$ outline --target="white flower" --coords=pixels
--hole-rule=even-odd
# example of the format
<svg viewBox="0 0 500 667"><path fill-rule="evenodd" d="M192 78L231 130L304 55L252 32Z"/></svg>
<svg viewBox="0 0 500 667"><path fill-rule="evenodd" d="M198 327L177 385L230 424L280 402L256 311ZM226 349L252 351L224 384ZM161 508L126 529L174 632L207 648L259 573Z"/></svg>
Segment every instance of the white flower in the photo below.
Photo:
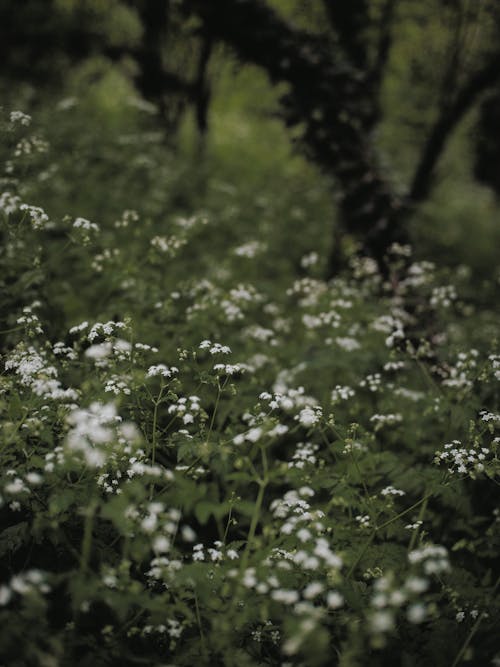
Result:
<svg viewBox="0 0 500 667"><path fill-rule="evenodd" d="M17 211L20 206L20 201L21 201L19 197L9 192L3 192L0 196L0 209L8 216L13 213Z"/></svg>
<svg viewBox="0 0 500 667"><path fill-rule="evenodd" d="M160 553L165 553L169 551L170 547L170 541L167 537L163 536L157 536L153 541L153 551Z"/></svg>
<svg viewBox="0 0 500 667"><path fill-rule="evenodd" d="M176 366L168 367L163 364L159 364L155 365L149 367L147 373L147 377L152 377L161 376L167 378L171 378L173 375L178 374L179 370Z"/></svg>
<svg viewBox="0 0 500 667"><path fill-rule="evenodd" d="M5 493L15 495L19 493L25 492L29 492L29 490L24 483L22 479L16 478L5 485L4 489Z"/></svg>
<svg viewBox="0 0 500 667"><path fill-rule="evenodd" d="M25 211L29 217L33 228L37 230L47 228L49 227L49 219L48 215L44 212L42 208L26 204L21 204L19 208L21 211Z"/></svg>
<svg viewBox="0 0 500 667"><path fill-rule="evenodd" d="M24 126L29 126L31 122L31 116L26 114L21 111L16 110L10 112L9 118L10 122L14 124L18 124Z"/></svg>
<svg viewBox="0 0 500 667"><path fill-rule="evenodd" d="M385 496L392 495L397 496L401 496L405 495L405 492L401 490L397 489L392 486L386 486L380 493L380 495Z"/></svg>
<svg viewBox="0 0 500 667"><path fill-rule="evenodd" d="M183 540L187 542L193 542L196 538L196 534L194 530L189 526L188 525L184 525L181 529L181 535Z"/></svg>
<svg viewBox="0 0 500 667"><path fill-rule="evenodd" d="M338 346L344 350L349 352L354 351L360 349L361 345L356 339L349 337L337 337L335 340Z"/></svg>
<svg viewBox="0 0 500 667"><path fill-rule="evenodd" d="M302 257L300 261L302 268L308 268L315 265L318 261L319 257L317 252L312 251L307 254L303 256Z"/></svg>
<svg viewBox="0 0 500 667"><path fill-rule="evenodd" d="M331 392L331 399L334 404L340 401L345 401L354 396L355 392L351 387L347 386L336 385L335 389Z"/></svg>
<svg viewBox="0 0 500 667"><path fill-rule="evenodd" d="M89 322L85 321L80 324L74 326L69 329L69 333L72 334L80 333L89 327Z"/></svg>
<svg viewBox="0 0 500 667"><path fill-rule="evenodd" d="M327 595L327 606L332 609L336 609L342 607L344 603L344 599L342 595L336 591L330 591Z"/></svg>
<svg viewBox="0 0 500 667"><path fill-rule="evenodd" d="M388 610L381 610L374 613L371 617L370 622L371 630L376 634L381 634L389 631L394 628L394 617L392 613Z"/></svg>
<svg viewBox="0 0 500 667"><path fill-rule="evenodd" d="M299 595L297 591L293 590L278 589L271 592L271 597L272 599L279 602L282 602L289 605L294 603L298 601Z"/></svg>
<svg viewBox="0 0 500 667"><path fill-rule="evenodd" d="M239 257L254 258L263 248L261 243L257 241L250 241L235 248L233 252Z"/></svg>
<svg viewBox="0 0 500 667"><path fill-rule="evenodd" d="M81 217L77 217L73 223L73 227L77 229L81 229L90 232L90 231L95 232L99 232L100 230L99 226L95 223L93 223L86 219Z"/></svg>
<svg viewBox="0 0 500 667"><path fill-rule="evenodd" d="M262 434L262 428L258 427L256 427L249 430L244 438L254 443L256 442L261 438Z"/></svg>
<svg viewBox="0 0 500 667"><path fill-rule="evenodd" d="M0 588L0 606L5 606L10 602L11 596L11 591L9 587L5 585L1 585Z"/></svg>
<svg viewBox="0 0 500 667"><path fill-rule="evenodd" d="M421 603L416 603L409 606L407 612L407 617L410 622L414 624L420 623L425 620L426 614L426 610L425 606Z"/></svg>
<svg viewBox="0 0 500 667"><path fill-rule="evenodd" d="M312 534L308 529L304 528L302 528L297 532L297 536L298 538L301 542L305 542L311 539L312 538Z"/></svg>
<svg viewBox="0 0 500 667"><path fill-rule="evenodd" d="M217 364L212 368L217 374L222 375L226 375L231 376L238 373L242 372L243 368L238 364Z"/></svg>
<svg viewBox="0 0 500 667"><path fill-rule="evenodd" d="M322 593L324 589L323 585L319 582L312 582L307 585L303 592L303 597L308 600L313 599Z"/></svg>
<svg viewBox="0 0 500 667"><path fill-rule="evenodd" d="M300 412L295 418L302 426L306 427L310 427L318 423L322 416L322 410L320 406L316 406L310 407L303 408Z"/></svg>
<svg viewBox="0 0 500 667"><path fill-rule="evenodd" d="M208 349L211 355L222 354L230 354L231 350L229 346L225 345L221 345L220 343L213 343L209 340L204 340L199 344L199 349L204 349L202 350Z"/></svg>

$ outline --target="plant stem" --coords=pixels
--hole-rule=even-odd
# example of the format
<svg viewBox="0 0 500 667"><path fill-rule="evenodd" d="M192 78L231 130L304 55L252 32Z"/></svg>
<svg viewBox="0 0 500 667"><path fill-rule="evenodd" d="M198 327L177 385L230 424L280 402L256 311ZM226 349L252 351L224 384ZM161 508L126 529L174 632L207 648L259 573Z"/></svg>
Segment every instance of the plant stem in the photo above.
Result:
<svg viewBox="0 0 500 667"><path fill-rule="evenodd" d="M433 495L432 492L429 492L418 501L412 505L408 508L404 510L397 515L391 519L385 522L376 528L377 531L384 528L391 524L395 521L408 513L425 502Z"/></svg>
<svg viewBox="0 0 500 667"><path fill-rule="evenodd" d="M459 664L463 657L468 647L474 636L478 630L482 621L486 616L485 612L481 612L475 622L456 656L451 666L451 667L455 667ZM500 577L498 577L494 587L490 595L490 601L494 596L500 583Z"/></svg>
<svg viewBox="0 0 500 667"><path fill-rule="evenodd" d="M346 576L349 579L352 575L364 555L375 537L378 531L388 526L420 505L424 503L431 497L432 493L428 493L418 501L392 518L383 523L379 526L374 527L373 531L365 543L348 572Z"/></svg>
<svg viewBox="0 0 500 667"><path fill-rule="evenodd" d="M221 388L219 381L218 384L218 390L214 408L209 426L209 428L206 439L206 445L208 445L210 437L214 427L215 419L219 404L222 392L226 383L226 380Z"/></svg>
<svg viewBox="0 0 500 667"><path fill-rule="evenodd" d="M93 500L85 511L84 532L82 543L80 563L80 569L82 573L87 569L89 564L92 544L92 533L94 518L97 507L97 502Z"/></svg>
<svg viewBox="0 0 500 667"><path fill-rule="evenodd" d="M25 326L20 326L9 329L7 329L0 331L0 334L4 334L11 333L13 332L22 330L24 327Z"/></svg>
<svg viewBox="0 0 500 667"><path fill-rule="evenodd" d="M261 510L266 487L269 481L268 474L268 464L266 452L264 446L260 446L263 471L263 477L256 480L259 486L258 494L255 503L252 515L244 552L240 562L240 577L247 567L251 549L260 517ZM234 610L238 600L238 591L241 585L239 581L237 582L230 607L230 616Z"/></svg>
<svg viewBox="0 0 500 667"><path fill-rule="evenodd" d="M207 658L207 650L205 636L203 630L197 595L193 589L194 596L196 617L199 630L200 637L202 648L203 655Z"/></svg>
<svg viewBox="0 0 500 667"><path fill-rule="evenodd" d="M264 496L265 488L268 482L264 480L259 480L259 489L253 512L244 553L241 562L241 571L243 572L246 568L251 548L260 516L260 513Z"/></svg>
<svg viewBox="0 0 500 667"><path fill-rule="evenodd" d="M350 579L356 568L376 536L377 528L375 528L372 532L368 539L363 546L363 547L356 558L354 562L351 566L346 576L347 579Z"/></svg>
<svg viewBox="0 0 500 667"><path fill-rule="evenodd" d="M164 388L162 385L158 396L154 403L154 404L152 431L151 456L152 465L154 465L155 461L156 448L157 442L157 432L158 410L160 404Z"/></svg>
<svg viewBox="0 0 500 667"><path fill-rule="evenodd" d="M375 514L371 497L370 497L368 489L363 475L361 471L357 461L351 448L349 453L352 461L355 467L364 490L366 501L369 511L372 516L371 518L373 519Z"/></svg>
<svg viewBox="0 0 500 667"><path fill-rule="evenodd" d="M4 443L5 447L8 447L11 443L15 442L15 437L23 425L25 421L25 420L29 414L29 410L27 410L24 414L21 420L16 424L14 428L9 435L9 439L7 437Z"/></svg>
<svg viewBox="0 0 500 667"><path fill-rule="evenodd" d="M417 521L422 521L426 511L428 503L429 497L427 494L421 506L418 517ZM412 551L419 533L419 527L414 530L410 540L408 548L408 552Z"/></svg>
<svg viewBox="0 0 500 667"><path fill-rule="evenodd" d="M227 522L226 521L226 526L223 537L223 542L225 546L227 538L227 537L231 523L233 505L231 504L230 505ZM230 502L231 503L231 499Z"/></svg>

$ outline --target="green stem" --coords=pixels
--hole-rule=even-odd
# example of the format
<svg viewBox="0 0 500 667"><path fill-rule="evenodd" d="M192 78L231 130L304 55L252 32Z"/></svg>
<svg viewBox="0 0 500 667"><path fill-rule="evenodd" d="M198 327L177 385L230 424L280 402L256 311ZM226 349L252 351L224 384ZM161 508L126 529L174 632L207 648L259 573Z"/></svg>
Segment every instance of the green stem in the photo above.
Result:
<svg viewBox="0 0 500 667"><path fill-rule="evenodd" d="M379 531L387 527L414 509L427 501L432 495L432 493L428 493L422 498L411 506L380 525L375 527L368 539L365 543L348 572L346 576L350 578L378 532Z"/></svg>
<svg viewBox="0 0 500 667"><path fill-rule="evenodd" d="M24 326L20 326L0 331L0 334L5 334L14 332L19 331L24 329Z"/></svg>
<svg viewBox="0 0 500 667"><path fill-rule="evenodd" d="M9 438L6 438L5 443L4 441L4 446L7 447L14 442L15 442L15 437L25 422L26 419L29 414L29 410L26 410L21 420L17 423L12 431L9 435Z"/></svg>
<svg viewBox="0 0 500 667"><path fill-rule="evenodd" d="M266 487L269 481L268 474L268 464L267 457L264 446L261 446L261 453L263 472L263 477L256 480L259 486L258 494L255 503L252 515L244 552L240 562L240 576L245 570L248 564L249 558L260 516ZM234 592L230 609L231 613L233 612L238 600L238 592L240 585L239 581Z"/></svg>
<svg viewBox="0 0 500 667"><path fill-rule="evenodd" d="M368 506L371 517L373 520L375 513L373 507L372 500L370 496L364 477L361 472L360 468L351 448L349 453L352 461L355 467L362 485L366 499L367 506Z"/></svg>
<svg viewBox="0 0 500 667"><path fill-rule="evenodd" d="M208 445L213 428L214 427L215 419L223 389L226 383L226 380L221 388L219 381L218 384L218 390L214 408L209 426L209 428L206 439L206 445Z"/></svg>
<svg viewBox="0 0 500 667"><path fill-rule="evenodd" d="M375 537L377 532L377 528L375 528L359 553L354 562L351 566L346 576L347 579L350 579L355 570L373 541Z"/></svg>
<svg viewBox="0 0 500 667"><path fill-rule="evenodd" d="M415 361L417 365L421 371L429 386L433 390L438 394L443 396L444 394L440 386L434 380L430 374L427 368L420 359L416 358Z"/></svg>
<svg viewBox="0 0 500 667"><path fill-rule="evenodd" d="M455 667L459 664L463 657L468 647L474 636L478 630L482 621L486 616L486 612L482 612L478 617L475 622L461 647L454 660L451 667ZM500 583L500 576L496 582L494 587L490 595L490 601L492 600L497 590Z"/></svg>
<svg viewBox="0 0 500 667"><path fill-rule="evenodd" d="M324 442L326 446L328 451L330 451L335 462L337 462L337 457L334 450L333 449L332 444L328 439L323 429L322 428L320 432L323 442Z"/></svg>
<svg viewBox="0 0 500 667"><path fill-rule="evenodd" d="M226 526L223 537L223 543L225 546L227 538L229 530L231 523L232 514L233 506L231 503L230 506Z"/></svg>
<svg viewBox="0 0 500 667"><path fill-rule="evenodd" d="M81 572L85 572L88 567L90 559L92 543L92 533L95 514L97 507L97 502L93 501L88 507L85 512L84 533L82 543L80 563L80 568Z"/></svg>
<svg viewBox="0 0 500 667"><path fill-rule="evenodd" d="M391 519L385 522L376 528L377 531L384 528L391 524L425 502L433 495L431 491L423 497L418 501Z"/></svg>
<svg viewBox="0 0 500 667"><path fill-rule="evenodd" d="M194 595L196 617L199 630L200 637L202 648L203 655L207 658L207 650L205 636L203 630L200 613L197 595L195 590L193 591Z"/></svg>
<svg viewBox="0 0 500 667"><path fill-rule="evenodd" d="M152 429L151 457L152 464L154 465L155 461L156 448L157 442L157 434L158 412L159 406L161 402L164 386L161 386L159 394L157 398L154 402L153 420Z"/></svg>
<svg viewBox="0 0 500 667"><path fill-rule="evenodd" d="M428 504L429 496L426 496L421 506L418 517L418 522L422 521L426 511ZM408 548L408 552L412 551L419 533L420 526L414 530L410 540Z"/></svg>
<svg viewBox="0 0 500 667"><path fill-rule="evenodd" d="M248 534L244 553L241 562L241 571L243 572L247 566L250 553L259 519L265 491L265 488L267 484L267 480L259 480L259 489L252 515L251 522Z"/></svg>

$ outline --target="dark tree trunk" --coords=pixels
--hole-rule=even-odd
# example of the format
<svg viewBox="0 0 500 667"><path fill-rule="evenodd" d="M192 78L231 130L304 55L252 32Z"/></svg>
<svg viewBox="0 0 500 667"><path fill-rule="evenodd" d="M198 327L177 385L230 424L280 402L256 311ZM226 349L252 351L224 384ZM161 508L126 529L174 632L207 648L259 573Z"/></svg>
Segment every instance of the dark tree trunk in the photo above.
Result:
<svg viewBox="0 0 500 667"><path fill-rule="evenodd" d="M168 0L160 2L153 0L144 0L138 4L139 14L143 28L141 44L135 56L139 66L139 73L136 80L137 86L146 99L156 100L162 109L165 90L164 70L162 60L162 52L166 39L168 26L169 8Z"/></svg>
<svg viewBox="0 0 500 667"><path fill-rule="evenodd" d="M230 45L244 62L250 62L264 68L273 83L282 82L288 84L288 91L281 99L281 111L287 125L302 127L302 145L307 155L327 173L333 176L337 185L335 195L339 206L341 229L355 236L365 252L374 257L383 266L387 248L394 242L408 242L407 220L416 205L428 196L435 167L453 130L482 92L500 78L500 55L495 54L459 88L454 91L453 101L442 106L422 150L408 194L402 198L397 194L378 163L372 140L372 130L380 115L379 92L390 47L396 0L387 0L383 5L379 28L379 39L373 64L369 64L365 39L370 20L367 0L323 0L330 25L324 34L314 34L292 27L262 0L183 0L188 12L194 12L202 19L205 33ZM338 260L338 247L334 247L329 271L334 274Z"/></svg>
<svg viewBox="0 0 500 667"><path fill-rule="evenodd" d="M474 145L474 176L479 182L492 188L497 198L500 198L500 136L498 132L500 125L500 89L485 100L481 106L480 111Z"/></svg>
<svg viewBox="0 0 500 667"><path fill-rule="evenodd" d="M196 11L203 20L206 33L231 45L242 59L263 67L273 82L286 82L289 86L288 93L281 98L282 113L287 126L304 124L302 143L307 155L327 173L333 175L338 185L336 195L340 209L342 226L360 240L364 250L381 261L387 248L392 242L406 240L405 228L400 223L402 204L378 168L371 142L370 131L376 109L376 93L370 82L370 72L335 60L332 56L332 45L325 38L292 28L264 3L253 0L188 0L187 6ZM360 40L361 21L352 21L346 3L341 3L340 17L349 27L349 39L344 39L343 48L351 53ZM366 10L365 3L359 0L357 4L360 13ZM336 10L332 15L332 22L340 16ZM338 258L334 251L331 262L336 262ZM362 61L356 64L363 65L365 56L358 56Z"/></svg>
<svg viewBox="0 0 500 667"><path fill-rule="evenodd" d="M473 106L485 91L497 85L500 80L500 54L493 54L487 62L473 74L469 78L462 87L455 95L453 100L445 105L440 111L436 120L422 149L420 160L417 165L410 189L409 198L415 204L424 200L429 194L433 180L434 170L446 144L453 131L464 116Z"/></svg>
<svg viewBox="0 0 500 667"><path fill-rule="evenodd" d="M196 112L196 121L201 140L204 140L208 127L208 112L211 94L210 84L208 78L208 67L212 51L213 44L212 40L209 36L205 36L202 41L198 63L197 74L193 89L193 95Z"/></svg>

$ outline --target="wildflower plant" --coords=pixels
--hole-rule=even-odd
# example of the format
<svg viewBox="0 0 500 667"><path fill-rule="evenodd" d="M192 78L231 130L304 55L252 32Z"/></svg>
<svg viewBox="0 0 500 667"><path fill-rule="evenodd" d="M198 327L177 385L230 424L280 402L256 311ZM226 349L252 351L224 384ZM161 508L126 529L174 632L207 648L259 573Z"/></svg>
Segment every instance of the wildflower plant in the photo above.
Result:
<svg viewBox="0 0 500 667"><path fill-rule="evenodd" d="M36 181L51 148L34 133L28 116L14 111L2 121L7 149L0 198L2 317L0 532L0 653L5 664L282 665L384 665L393 660L410 665L488 664L495 656L495 629L499 623L498 558L500 527L498 500L500 425L498 401L499 349L491 332L499 317L488 311L466 317L467 288L436 267L411 258L410 248L393 248L389 281L368 258L354 258L350 268L329 282L312 275L321 253L304 245L300 266L307 275L274 286L247 267L273 253L273 237L253 242L243 235L224 261L199 276L190 274L188 251L199 252L213 220L203 212L186 218L173 213L169 223L128 209L107 219L55 215L35 201Z"/></svg>

